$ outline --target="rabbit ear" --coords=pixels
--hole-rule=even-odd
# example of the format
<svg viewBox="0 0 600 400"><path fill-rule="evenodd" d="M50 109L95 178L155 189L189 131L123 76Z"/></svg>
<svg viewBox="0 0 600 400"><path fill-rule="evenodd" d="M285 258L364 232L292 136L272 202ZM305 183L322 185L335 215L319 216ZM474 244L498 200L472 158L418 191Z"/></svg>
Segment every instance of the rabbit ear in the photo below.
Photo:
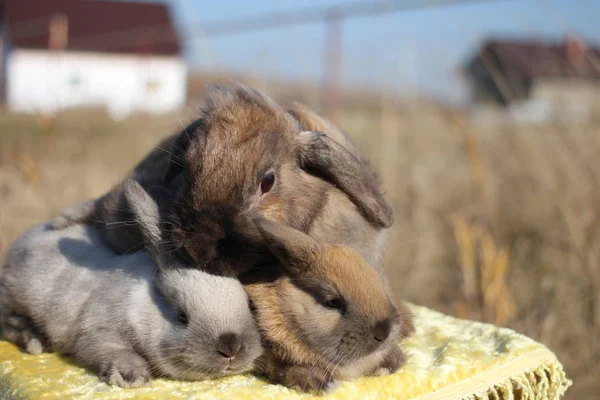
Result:
<svg viewBox="0 0 600 400"><path fill-rule="evenodd" d="M351 139L351 138L335 125L308 107L295 101L287 110L293 117L299 121L305 130L310 131L317 131L325 133L330 138L341 144L351 153L360 158L360 153Z"/></svg>
<svg viewBox="0 0 600 400"><path fill-rule="evenodd" d="M173 180L180 172L186 168L186 154L191 142L194 141L198 143L201 147L204 147L204 143L200 143L201 140L205 140L205 135L199 134L198 129L202 126L203 120L199 119L190 124L179 133L172 143L171 148L169 151L171 155L170 157L169 166L164 179L164 183L167 184Z"/></svg>
<svg viewBox="0 0 600 400"><path fill-rule="evenodd" d="M261 218L254 218L253 220L271 252L275 255L287 270L292 273L301 273L314 265L319 250L319 246L317 242L309 236L295 229Z"/></svg>
<svg viewBox="0 0 600 400"><path fill-rule="evenodd" d="M307 170L319 173L345 193L368 221L377 226L388 228L393 224L394 218L393 210L383 197L377 178L370 170L367 165L340 144L320 132L312 131L301 132L297 138L299 145L299 156L301 167Z"/></svg>
<svg viewBox="0 0 600 400"><path fill-rule="evenodd" d="M156 203L139 183L134 180L130 179L124 183L124 196L133 214L134 218L142 233L146 242L147 248L152 251L153 255L159 256L160 253L159 248L162 238L160 227L160 216L158 206Z"/></svg>

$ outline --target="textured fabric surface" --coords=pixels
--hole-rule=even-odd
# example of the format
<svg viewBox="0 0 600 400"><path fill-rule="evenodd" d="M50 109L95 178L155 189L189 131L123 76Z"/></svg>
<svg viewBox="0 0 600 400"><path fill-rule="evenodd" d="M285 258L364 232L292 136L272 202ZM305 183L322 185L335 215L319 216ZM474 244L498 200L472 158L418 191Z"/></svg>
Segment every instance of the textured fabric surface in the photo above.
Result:
<svg viewBox="0 0 600 400"><path fill-rule="evenodd" d="M355 381L341 383L335 391L323 397L335 399L514 399L516 393L519 399L560 399L571 383L566 377L560 363L546 347L511 330L471 321L457 319L419 306L409 305L415 316L416 334L402 343L408 355L406 366L391 376L362 378ZM11 344L0 341L0 377L7 378L11 390L21 397L32 399L256 399L309 399L317 396L296 392L252 376L235 376L222 379L198 382L181 382L159 379L140 389L123 389L110 387L85 370L54 354L36 356L24 354Z"/></svg>

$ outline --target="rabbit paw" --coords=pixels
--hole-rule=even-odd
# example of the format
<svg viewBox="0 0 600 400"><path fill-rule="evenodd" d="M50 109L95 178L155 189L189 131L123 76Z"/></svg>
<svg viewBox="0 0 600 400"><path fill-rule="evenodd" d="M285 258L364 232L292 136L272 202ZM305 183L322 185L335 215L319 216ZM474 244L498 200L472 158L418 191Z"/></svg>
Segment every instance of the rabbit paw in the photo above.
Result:
<svg viewBox="0 0 600 400"><path fill-rule="evenodd" d="M403 365L406 360L405 354L396 346L392 346L392 348L388 352L383 358L380 364L371 375L376 376L383 376L391 374L395 372Z"/></svg>
<svg viewBox="0 0 600 400"><path fill-rule="evenodd" d="M288 369L284 372L283 383L287 386L305 392L313 391L318 392L330 392L335 389L336 385L332 375L320 367L307 365L297 365L286 368Z"/></svg>
<svg viewBox="0 0 600 400"><path fill-rule="evenodd" d="M44 347L41 339L36 337L31 337L27 343L26 346L26 350L29 354L38 355L43 353L44 351Z"/></svg>
<svg viewBox="0 0 600 400"><path fill-rule="evenodd" d="M42 333L37 329L33 323L28 317L12 314L6 320L3 333L5 339L14 343L24 348L27 353L37 355L47 352L51 352L52 350L50 345Z"/></svg>
<svg viewBox="0 0 600 400"><path fill-rule="evenodd" d="M150 375L147 363L142 357L134 353L124 351L116 355L113 360L105 365L101 370L100 377L106 382L111 385L126 388L137 388L145 385L150 380Z"/></svg>

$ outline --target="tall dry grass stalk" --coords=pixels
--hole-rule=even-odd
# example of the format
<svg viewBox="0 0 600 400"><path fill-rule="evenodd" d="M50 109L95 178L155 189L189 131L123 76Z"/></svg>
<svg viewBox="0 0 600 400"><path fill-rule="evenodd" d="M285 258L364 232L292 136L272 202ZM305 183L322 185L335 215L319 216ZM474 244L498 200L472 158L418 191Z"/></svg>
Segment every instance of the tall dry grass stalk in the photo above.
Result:
<svg viewBox="0 0 600 400"><path fill-rule="evenodd" d="M490 231L483 226L471 225L459 217L454 217L453 222L454 234L459 254L459 265L462 276L462 298L456 302L456 313L459 317L487 321L503 327L516 316L516 306L507 283L507 277L510 266L510 252L506 247L497 245L495 240Z"/></svg>

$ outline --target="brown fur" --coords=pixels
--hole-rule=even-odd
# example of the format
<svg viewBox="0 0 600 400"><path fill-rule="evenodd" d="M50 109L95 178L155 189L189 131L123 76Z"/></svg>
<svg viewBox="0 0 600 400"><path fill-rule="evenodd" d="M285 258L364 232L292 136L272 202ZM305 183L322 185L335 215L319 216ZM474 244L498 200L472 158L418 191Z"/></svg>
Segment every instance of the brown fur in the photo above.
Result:
<svg viewBox="0 0 600 400"><path fill-rule="evenodd" d="M395 371L404 362L404 355L396 346L397 340L401 338L405 322L403 314L399 314L387 295L384 284L375 271L352 249L335 245L319 244L307 235L269 221L259 220L258 224L268 246L282 264L273 278L244 283L254 305L256 318L266 343L267 353L258 361L259 370L275 382L305 390L321 390L337 380L351 379L365 375L379 375ZM337 297L346 305L343 312L324 305L330 296ZM381 341L375 340L380 324L388 325Z"/></svg>
<svg viewBox="0 0 600 400"><path fill-rule="evenodd" d="M261 93L243 86L231 88L215 87L210 91L200 117L178 135L168 138L136 167L129 177L139 182L159 202L165 237L172 245L171 251L190 264L205 269L243 271L260 261L264 247L251 219L256 216L267 217L306 232L323 208L327 190L335 185L346 195L370 224L389 227L393 221L393 212L382 196L376 179L353 154L336 142L319 133L300 134L303 128L298 119ZM119 183L112 191L95 202L93 214L70 219L74 221L93 220L112 249L119 253L137 250L142 242L139 228L131 223L131 214L123 198L123 186ZM275 182L271 190L265 194L261 190L261 180L269 173L274 174Z"/></svg>
<svg viewBox="0 0 600 400"><path fill-rule="evenodd" d="M360 256L355 251L350 248L339 246L330 246L324 251L318 264L328 266L324 271L324 279L335 283L341 292L348 293L352 302L356 302L360 301L359 307L363 313L376 319L381 319L389 314L388 300L384 293L373 291L373 287L379 287L381 283L376 272L368 266L369 265L360 259L361 268L348 268L348 265L359 264Z"/></svg>

